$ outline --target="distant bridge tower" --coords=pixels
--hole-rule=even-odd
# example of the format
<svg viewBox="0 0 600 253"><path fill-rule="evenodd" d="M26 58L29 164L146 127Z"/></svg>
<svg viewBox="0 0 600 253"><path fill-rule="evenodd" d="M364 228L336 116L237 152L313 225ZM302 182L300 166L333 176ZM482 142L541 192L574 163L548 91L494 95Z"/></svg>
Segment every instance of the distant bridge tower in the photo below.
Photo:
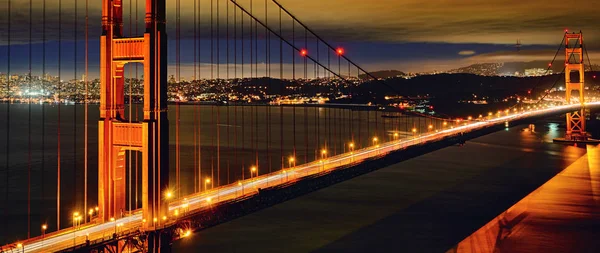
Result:
<svg viewBox="0 0 600 253"><path fill-rule="evenodd" d="M101 54L100 76L101 90L98 151L99 155L98 171L99 189L98 193L99 217L103 222L113 218L118 219L126 209L126 151L140 152L142 156L142 204L143 218L148 221L144 225L145 230L152 231L162 223L161 217L167 214L167 203L161 193L167 189L169 180L168 167L168 138L167 99L167 75L166 62L167 58L165 14L165 0L146 0L145 31L143 37L123 38L123 0L102 0L102 35L100 40ZM144 89L143 122L130 122L125 118L124 93L124 65L130 63L144 63Z"/></svg>
<svg viewBox="0 0 600 253"><path fill-rule="evenodd" d="M578 102L581 106L581 110L566 114L566 118L567 126L565 140L574 142L587 140L589 136L586 130L584 99L584 69L583 46L583 36L581 32L577 33L565 33L565 87L566 91L565 95L567 104L571 104L571 99L574 91L578 91L579 97ZM578 80L571 80L573 72L578 72Z"/></svg>

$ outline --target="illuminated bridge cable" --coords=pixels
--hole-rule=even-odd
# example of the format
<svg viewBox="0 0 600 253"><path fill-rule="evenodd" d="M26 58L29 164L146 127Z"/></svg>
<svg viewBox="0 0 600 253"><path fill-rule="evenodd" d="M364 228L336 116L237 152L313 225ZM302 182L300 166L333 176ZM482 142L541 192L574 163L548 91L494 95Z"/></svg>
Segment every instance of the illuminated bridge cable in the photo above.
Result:
<svg viewBox="0 0 600 253"><path fill-rule="evenodd" d="M31 177L32 161L31 132L31 102L32 98L31 94L32 92L32 88L31 83L33 82L32 75L32 20L32 6L33 8L32 0L29 0L29 43L28 47L29 51L29 61L28 86L29 93L28 100L28 166L27 179L28 183L27 200L27 210L28 214L27 223L27 238L31 238Z"/></svg>
<svg viewBox="0 0 600 253"><path fill-rule="evenodd" d="M78 20L77 2L79 1L74 1L74 18L73 23L74 27L73 31L74 45L73 49L74 51L74 59L73 63L74 71L74 78L73 78L75 86L74 88L75 92L72 97L73 101L73 186L76 190L77 188L77 152L77 96L78 92L77 87L77 54L77 42L78 44L77 35L78 30L77 27ZM79 191L73 191L73 207L78 208L78 200L77 196Z"/></svg>
<svg viewBox="0 0 600 253"><path fill-rule="evenodd" d="M57 190L56 194L57 198L57 230L60 230L60 198L61 166L61 100L62 78L61 72L62 54L62 0L59 0L58 21L58 74L57 97L58 102L57 109L58 107L57 122Z"/></svg>
<svg viewBox="0 0 600 253"><path fill-rule="evenodd" d="M8 6L7 11L8 9L7 20L8 18L7 27L7 67L7 96L6 119L6 145L5 150L6 154L5 165L5 185L4 183L5 191L5 203L9 203L10 187L9 183L10 173L10 120L10 113L11 95L10 91L11 79L11 10L11 0L7 1ZM4 227L8 229L8 206L4 206Z"/></svg>
<svg viewBox="0 0 600 253"><path fill-rule="evenodd" d="M88 91L89 58L89 25L89 0L86 0L85 5L85 53L84 66L85 70L84 83L84 207L83 211L84 215L84 220L87 220L87 210L88 198L87 200L88 187L87 183L88 177L88 115Z"/></svg>
<svg viewBox="0 0 600 253"><path fill-rule="evenodd" d="M46 138L45 129L46 122L45 111L46 98L45 93L47 93L46 86L46 22L46 0L43 1L42 16L42 73L42 92L41 96L42 102L42 119L41 136L42 140L41 147L41 176L40 180L41 192L41 203L45 203L45 159L46 153L45 142ZM43 205L41 209L41 213L46 213L45 205Z"/></svg>
<svg viewBox="0 0 600 253"><path fill-rule="evenodd" d="M249 16L249 18L255 22L256 24L260 24L261 26L266 27L269 32L277 37L284 42L299 54L303 51L297 47L292 43L291 43L287 40L280 34L276 32L271 28L267 26L261 21L254 16L247 10L239 4L234 0L230 0L232 3L244 13ZM344 80L344 81L348 83L350 82L340 76L336 73L332 71L328 68L322 64L320 63L314 58L308 54L304 55L310 60L323 68L339 78Z"/></svg>
<svg viewBox="0 0 600 253"><path fill-rule="evenodd" d="M181 17L181 12L180 8L181 4L180 0L177 0L176 3L176 72L177 94L178 98L176 98L176 189L178 198L182 196L181 193L181 159L180 161L181 156L180 147L181 149L180 140L180 115L181 91L180 89L181 83L181 24L180 15Z"/></svg>
<svg viewBox="0 0 600 253"><path fill-rule="evenodd" d="M562 71L557 75L557 79L555 80L553 84L546 92L536 103L537 104L541 103L549 94L550 92L562 78L560 74L564 74L564 73L566 69L566 64L568 64L568 61L564 66ZM583 45L579 45L580 40L577 40L574 46L574 48L578 46L582 46L583 48ZM575 52L573 50L567 59L571 59L573 56ZM566 42L565 40L566 36L563 36L563 44L564 42L566 47ZM562 42L561 44L561 49L562 47Z"/></svg>
<svg viewBox="0 0 600 253"><path fill-rule="evenodd" d="M220 63L221 65L220 58L220 23L219 16L220 10L219 6L220 0L216 0L216 67L217 79L216 85L220 85ZM220 173L220 114L221 108L217 106L217 119L216 123L217 145L217 173L216 184L218 188L220 185L220 178L221 180Z"/></svg>
<svg viewBox="0 0 600 253"><path fill-rule="evenodd" d="M548 65L545 71L545 75L547 75L552 67L558 55L561 50L563 45L565 42L565 36L563 36L563 37L560 44L559 45L552 60ZM534 94L534 90L540 85L543 78L539 78L538 80L531 90L531 94Z"/></svg>

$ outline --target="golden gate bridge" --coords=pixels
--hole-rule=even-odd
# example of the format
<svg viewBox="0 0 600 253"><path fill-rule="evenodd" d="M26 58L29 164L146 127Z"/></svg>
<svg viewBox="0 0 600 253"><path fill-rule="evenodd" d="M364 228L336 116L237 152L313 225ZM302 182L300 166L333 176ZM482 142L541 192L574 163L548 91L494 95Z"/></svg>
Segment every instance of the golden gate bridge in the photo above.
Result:
<svg viewBox="0 0 600 253"><path fill-rule="evenodd" d="M14 99L11 71L11 15L13 7L8 0L7 32L6 121L4 231L8 231L12 173L21 173L11 169L14 145L27 145L27 229L22 238L1 247L1 251L36 252L74 251L81 252L169 252L171 241L191 236L193 232L326 185L372 161L444 142L452 143L464 140L465 136L492 129L508 127L510 122L563 113L567 115L567 134L561 142L594 142L585 131L586 108L599 104L595 102L586 103L584 95L584 46L582 33L566 33L557 53L565 48L566 104L552 106L539 102L530 106L520 105L494 113L461 119L442 118L424 115L412 115L397 108L382 111L373 106L348 105L272 106L257 103L255 98L247 98L254 103L229 102L225 105L185 104L180 86L168 87L168 38L167 6L165 0L147 0L140 11L138 1L103 0L101 20L98 119L91 116L89 71L89 8L86 0L84 29L80 29L78 1L73 1L74 18L67 22L62 19L66 0L58 0L58 69L58 80L42 79L43 90L50 90L53 83L57 86L52 96L42 93L42 111L56 106L57 116L49 117L42 113L42 133L36 137L32 124L33 94L23 96L27 106L27 140L21 143L11 140L16 127L12 125L11 106ZM200 80L203 72L207 72L202 59L210 59L207 82L216 87L223 86L234 80L256 87L277 85L288 76L297 87L309 80L325 80L326 84L344 86L349 92L366 79L386 85L347 57L344 49L328 43L275 0L241 2L232 0L193 1L193 30L181 29L181 0L175 3L174 41L175 51L175 83L183 82L181 61L190 48L181 52L188 40L192 40L193 80ZM35 167L52 171L57 181L54 208L44 208L39 215L32 215L34 175ZM76 78L82 71L84 78L75 86L76 94L83 95L84 119L80 118L75 105L68 116L60 113L68 106L64 78ZM31 90L33 62L33 5L39 1L29 0L29 85ZM97 176L91 176L89 143L90 137L97 138ZM132 69L143 65L143 90L134 92ZM73 77L63 76L64 53L73 50ZM43 42L51 32L46 30L48 2L42 2ZM54 148L34 146L35 138L48 139L55 136ZM32 156L34 149L48 150L54 162L46 161L48 154L42 155L41 164ZM73 37L63 38L64 24L72 22ZM66 168L72 169L72 185L64 182ZM210 54L205 53L201 43L210 36ZM42 75L46 74L46 47L44 43ZM97 121L97 134L89 132L90 122ZM85 48L77 48L81 31L84 35ZM74 41L74 48L63 48L63 40ZM97 178L97 196L91 196L89 188L96 185ZM579 91L579 99L570 100L572 91ZM53 133L45 132L51 120ZM77 59L85 56L83 69ZM66 167L66 153L73 157ZM47 201L44 189L42 185L41 199ZM573 71L579 72L578 78L570 78ZM81 134L85 144L77 146ZM77 131L83 120L83 134ZM211 15L208 23L201 14ZM176 98L170 107L169 95ZM83 181L83 194L77 192Z"/></svg>

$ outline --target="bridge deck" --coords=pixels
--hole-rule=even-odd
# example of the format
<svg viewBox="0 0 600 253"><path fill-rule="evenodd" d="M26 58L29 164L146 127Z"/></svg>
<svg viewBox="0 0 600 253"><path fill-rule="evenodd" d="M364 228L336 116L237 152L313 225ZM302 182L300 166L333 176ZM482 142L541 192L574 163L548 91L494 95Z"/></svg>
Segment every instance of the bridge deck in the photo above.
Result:
<svg viewBox="0 0 600 253"><path fill-rule="evenodd" d="M600 243L598 239L600 223L600 146L587 145L587 155L583 156L549 181L464 240L448 252L479 252L483 253L491 252L597 252L600 248Z"/></svg>

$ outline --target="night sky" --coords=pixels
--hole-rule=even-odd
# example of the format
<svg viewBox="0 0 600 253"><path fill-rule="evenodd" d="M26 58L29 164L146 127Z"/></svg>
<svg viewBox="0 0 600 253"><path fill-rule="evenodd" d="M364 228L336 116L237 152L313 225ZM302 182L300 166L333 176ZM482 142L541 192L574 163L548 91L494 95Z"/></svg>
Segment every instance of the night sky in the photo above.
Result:
<svg viewBox="0 0 600 253"><path fill-rule="evenodd" d="M600 31L597 26L599 19L597 1L523 0L377 0L369 1L347 0L280 0L279 2L303 22L333 45L344 48L348 57L369 71L388 69L416 72L453 69L474 63L551 60L565 30L584 32L584 38L593 64L600 58ZM61 33L60 63L62 79L80 78L83 73L84 52L85 0L62 0L61 24L59 28L59 0L33 0L32 65L34 74L41 73L43 65L42 48L46 49L46 72L58 76L59 29ZM202 78L210 78L211 48L211 0L195 1L198 19L194 21L194 0L181 0L181 77L189 79L194 75L194 22L197 26L196 64ZM241 38L240 11L237 12L238 53L234 53L233 4L226 0L213 0L213 63L221 63L219 77L226 78L227 52L227 10L229 10L229 50L230 77L236 72L241 76ZM26 73L29 67L29 0L11 0L10 22L11 58L10 73ZM97 76L100 26L100 0L89 0L90 76ZM144 0L124 0L125 35L129 35L135 30L137 14L140 35L143 30ZM1 20L0 73L8 72L8 0L4 0L0 6ZM167 5L170 75L175 73L176 0L168 0ZM265 1L253 0L252 12L275 30L279 31L279 17L275 4L267 0L268 18L265 20ZM264 29L259 24L258 61L259 76L265 75L266 50ZM311 56L316 57L315 38L308 37L308 45L304 46L304 31L296 24L295 29L296 46L307 48ZM279 73L279 41L271 36L270 44L271 73ZM283 65L286 78L292 75L292 50L284 45ZM287 40L292 38L292 21L284 15L282 31ZM244 60L245 66L244 75L249 75L249 40L246 40ZM46 44L43 43L43 9L44 1L46 6ZM245 16L245 38L250 39L248 20ZM239 4L250 10L250 0L239 0ZM321 60L326 62L325 48L320 46ZM514 47L518 39L522 45L520 52ZM296 56L296 64L301 65L303 60ZM237 54L238 70L233 66ZM217 12L219 16L219 29L217 29ZM220 47L217 61L217 43ZM216 69L211 76L217 77ZM135 6L138 1L137 13Z"/></svg>

